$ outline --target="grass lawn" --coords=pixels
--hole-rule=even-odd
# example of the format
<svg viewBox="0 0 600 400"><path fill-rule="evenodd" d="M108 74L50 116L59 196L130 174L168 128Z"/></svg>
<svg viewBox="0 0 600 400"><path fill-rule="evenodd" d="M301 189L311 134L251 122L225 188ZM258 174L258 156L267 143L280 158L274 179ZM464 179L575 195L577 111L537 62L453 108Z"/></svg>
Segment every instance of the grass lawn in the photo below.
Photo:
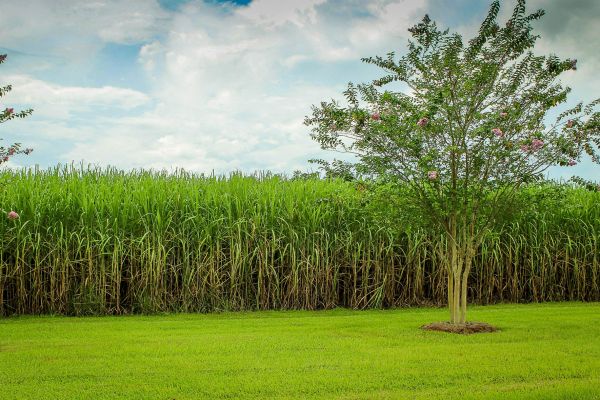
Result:
<svg viewBox="0 0 600 400"><path fill-rule="evenodd" d="M447 318L445 309L403 309L380 311L353 311L349 310L235 313L196 315L192 314L113 317L19 317L0 320L0 399L199 399L275 399L557 399L600 399L600 303L553 303L530 305L505 305L470 308L470 319L492 323L501 328L500 332L465 336L419 330L419 325Z"/></svg>

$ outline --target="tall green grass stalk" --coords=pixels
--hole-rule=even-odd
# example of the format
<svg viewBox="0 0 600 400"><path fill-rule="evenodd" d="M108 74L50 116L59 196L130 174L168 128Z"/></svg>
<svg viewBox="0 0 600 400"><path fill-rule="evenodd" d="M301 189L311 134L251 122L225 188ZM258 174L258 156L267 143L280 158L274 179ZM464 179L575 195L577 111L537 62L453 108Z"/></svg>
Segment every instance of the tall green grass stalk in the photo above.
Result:
<svg viewBox="0 0 600 400"><path fill-rule="evenodd" d="M275 309L316 309L338 307L366 308L446 303L446 278L435 245L427 231L402 227L386 228L379 226L368 208L363 207L364 193L353 183L312 179L292 180L269 174L246 176L232 173L229 177L196 175L179 170L173 173L58 166L49 170L3 171L1 178L6 184L0 198L3 209L15 209L22 217L17 220L0 219L0 315L52 313L73 315ZM531 187L518 194L522 200L532 204L502 231L488 236L476 258L469 293L472 302L483 304L506 301L517 302L560 300L600 300L599 234L600 230L600 194L572 187L561 200L546 204L534 201L542 188Z"/></svg>

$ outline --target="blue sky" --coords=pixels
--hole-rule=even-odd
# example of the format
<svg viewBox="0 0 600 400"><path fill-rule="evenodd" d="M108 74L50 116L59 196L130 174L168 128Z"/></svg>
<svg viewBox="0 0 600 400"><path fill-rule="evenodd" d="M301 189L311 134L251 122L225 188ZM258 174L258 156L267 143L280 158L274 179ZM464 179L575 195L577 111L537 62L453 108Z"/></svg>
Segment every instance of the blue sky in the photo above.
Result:
<svg viewBox="0 0 600 400"><path fill-rule="evenodd" d="M269 170L288 173L311 168L306 160L333 156L324 152L309 138L309 128L301 123L314 103L340 97L347 82L366 82L380 75L376 68L359 62L361 57L405 52L409 28L427 12L435 21L467 36L474 34L487 10L488 2L472 0L242 0L225 2L216 0L101 0L85 2L73 0L30 0L26 2L2 2L0 17L0 53L8 53L7 62L0 67L0 84L13 83L14 90L0 106L35 109L33 117L0 126L3 142L20 142L36 150L28 157L13 158L10 167L48 166L70 162L127 168L171 169L178 167L201 172L215 172ZM542 37L537 51L578 58L578 71L562 80L573 89L570 99L589 101L600 93L596 22L600 14L600 2L592 0L557 1L532 0L527 3L531 11L543 7L548 14L537 26ZM574 174L600 180L600 168L585 160L571 168L553 168L550 176L565 179ZM510 13L514 1L502 2L502 19Z"/></svg>

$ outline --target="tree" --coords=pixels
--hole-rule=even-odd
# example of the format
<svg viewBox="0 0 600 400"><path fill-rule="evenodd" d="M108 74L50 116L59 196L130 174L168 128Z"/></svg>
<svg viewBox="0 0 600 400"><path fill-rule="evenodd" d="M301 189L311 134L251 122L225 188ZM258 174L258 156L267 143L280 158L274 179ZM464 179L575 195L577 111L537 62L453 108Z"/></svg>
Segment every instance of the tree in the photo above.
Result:
<svg viewBox="0 0 600 400"><path fill-rule="evenodd" d="M448 278L448 301L451 325L466 323L467 283L473 259L492 224L499 222L500 210L505 209L520 185L542 179L542 173L551 165L575 165L585 153L598 163L600 115L596 111L600 98L585 106L581 103L561 113L551 125L546 123L548 110L566 101L570 89L558 81L559 75L576 70L576 59L561 60L556 55L540 56L532 52L538 36L532 34L532 22L544 16L543 9L526 15L525 0L519 0L504 27L498 24L499 1L494 1L476 36L465 44L459 34L439 29L426 14L421 22L411 28L407 54L397 60L394 53L361 60L384 69L386 75L368 84L349 84L344 94L348 104L343 106L334 100L312 107L312 115L306 117L305 124L312 127L311 136L325 149L354 154L356 161L348 164L360 175L370 175L398 181L409 189L404 193L437 232ZM403 84L409 93L379 89L393 82ZM341 161L331 166L319 160L328 169L340 169Z"/></svg>
<svg viewBox="0 0 600 400"><path fill-rule="evenodd" d="M5 148L4 146L0 147L0 164L7 162L12 156L19 154L30 154L34 149L28 148L21 150L21 143L15 143ZM13 108L5 108L4 110L0 110L0 124L16 118L24 118L31 114L34 110L29 109L18 112L15 112ZM0 88L0 98L5 97L12 89L12 85L8 85ZM0 55L0 64L4 63L8 55Z"/></svg>
<svg viewBox="0 0 600 400"><path fill-rule="evenodd" d="M21 143L14 143L6 147L0 145L0 165L9 161L10 158L19 154L29 154L34 150L30 148L21 149ZM29 109L18 112L15 112L13 108L6 108L0 111L0 124L16 118L24 118L31 114L34 110ZM12 89L12 85L8 85L0 88L0 98L5 97ZM16 219L19 217L17 213L13 211L11 211L6 214L9 219ZM0 64L4 63L8 55L0 55Z"/></svg>

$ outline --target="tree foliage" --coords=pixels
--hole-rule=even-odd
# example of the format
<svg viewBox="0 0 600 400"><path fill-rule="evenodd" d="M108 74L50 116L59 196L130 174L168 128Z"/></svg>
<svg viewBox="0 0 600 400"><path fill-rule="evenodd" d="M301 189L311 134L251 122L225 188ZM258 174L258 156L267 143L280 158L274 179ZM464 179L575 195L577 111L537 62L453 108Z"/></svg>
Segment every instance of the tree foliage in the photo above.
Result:
<svg viewBox="0 0 600 400"><path fill-rule="evenodd" d="M21 143L14 143L6 147L0 145L0 164L8 162L10 158L18 154L29 154L34 150L30 148L21 149ZM18 118L24 118L30 115L34 111L30 109L17 112L12 108L6 107L4 110L0 110L0 124ZM7 85L0 88L0 98L5 97L12 89L12 85ZM0 55L0 64L4 63L8 55Z"/></svg>
<svg viewBox="0 0 600 400"><path fill-rule="evenodd" d="M466 43L459 34L440 29L427 15L409 30L412 36L406 54L398 58L395 53L362 59L386 71L383 76L366 85L349 83L344 95L347 105L333 100L314 107L304 123L312 127L312 136L324 149L354 154L357 161L352 163L338 161L333 165L319 161L329 173L352 170L359 175L369 174L408 185L411 199L429 221L440 230L440 240L445 242L452 323L465 322L466 306L466 283L472 260L484 236L520 185L542 179L544 170L553 165L574 165L586 154L598 163L600 115L597 110L600 98L586 105L581 103L564 111L552 122L548 124L548 111L566 102L570 90L558 81L559 75L576 71L578 60L536 55L533 50L538 36L533 33L532 23L545 15L542 9L528 15L524 0L519 0L507 22L501 27L497 20L501 2L494 1L476 36ZM407 91L384 90L386 84L400 83Z"/></svg>

